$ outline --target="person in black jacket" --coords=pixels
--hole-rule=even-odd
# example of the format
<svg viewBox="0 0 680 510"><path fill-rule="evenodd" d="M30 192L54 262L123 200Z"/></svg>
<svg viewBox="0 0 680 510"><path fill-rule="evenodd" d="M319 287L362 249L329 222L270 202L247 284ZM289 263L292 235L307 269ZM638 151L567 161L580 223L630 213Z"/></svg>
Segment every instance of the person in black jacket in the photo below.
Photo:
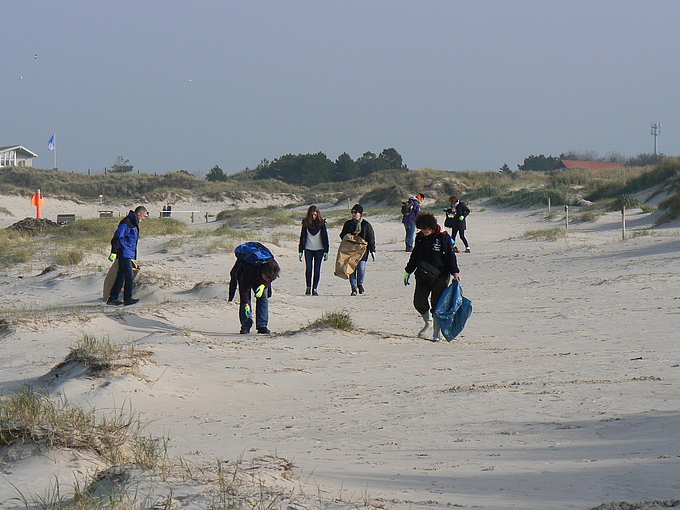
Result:
<svg viewBox="0 0 680 510"><path fill-rule="evenodd" d="M271 283L279 276L280 268L277 262L273 259L257 266L243 260L238 259L230 271L229 302L233 301L238 286L240 299L239 318L241 326L240 334L248 334L253 324L252 315L251 290L256 298L256 324L257 332L261 334L269 334L268 323L269 314L268 301L272 294Z"/></svg>
<svg viewBox="0 0 680 510"><path fill-rule="evenodd" d="M351 209L352 219L346 221L339 235L342 240L346 234L356 234L368 243L368 249L359 262L355 271L349 277L351 288L351 295L363 294L365 290L363 285L365 277L366 263L370 251L373 262L376 262L376 248L374 231L372 225L367 221L363 219L363 207L359 204L355 204Z"/></svg>
<svg viewBox="0 0 680 510"><path fill-rule="evenodd" d="M329 246L329 240L327 230L326 223L316 205L312 205L308 209L306 217L302 221L302 225L299 243L299 260L301 261L304 254L306 267L305 275L306 281L306 295L311 295L318 296L318 287L322 262L328 260Z"/></svg>
<svg viewBox="0 0 680 510"><path fill-rule="evenodd" d="M421 213L416 218L416 226L420 231L416 236L415 245L405 269L404 284L409 285L409 280L412 273L416 272L416 284L413 301L415 309L421 314L425 324L418 336L425 339L432 329L432 315L442 294L448 285L450 276L460 282L460 274L451 238L446 230L439 226L434 215L430 213ZM438 341L442 338L439 327L435 324L433 336L433 341Z"/></svg>
<svg viewBox="0 0 680 510"><path fill-rule="evenodd" d="M456 235L459 235L465 246L465 252L470 253L471 251L467 240L465 236L466 224L466 217L470 214L470 210L465 203L461 201L455 196L450 196L449 200L451 204L451 208L445 210L450 221L452 230L451 237L455 244Z"/></svg>

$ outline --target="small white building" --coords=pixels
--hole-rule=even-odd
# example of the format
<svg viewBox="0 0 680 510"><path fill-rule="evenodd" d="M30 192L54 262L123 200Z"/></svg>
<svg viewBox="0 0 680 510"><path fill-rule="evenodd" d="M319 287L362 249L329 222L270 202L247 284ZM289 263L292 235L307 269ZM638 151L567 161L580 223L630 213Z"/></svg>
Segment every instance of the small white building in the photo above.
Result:
<svg viewBox="0 0 680 510"><path fill-rule="evenodd" d="M20 145L13 146L0 147L0 167L14 166L27 167L33 167L32 158L38 157L38 155L31 151Z"/></svg>

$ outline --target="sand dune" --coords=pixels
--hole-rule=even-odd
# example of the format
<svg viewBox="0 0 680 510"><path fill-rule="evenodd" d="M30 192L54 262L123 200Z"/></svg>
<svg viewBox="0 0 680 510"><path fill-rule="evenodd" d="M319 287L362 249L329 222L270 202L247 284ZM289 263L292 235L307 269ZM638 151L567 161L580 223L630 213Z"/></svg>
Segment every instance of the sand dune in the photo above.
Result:
<svg viewBox="0 0 680 510"><path fill-rule="evenodd" d="M348 283L333 276L331 263L324 264L319 297L304 296L304 265L297 260L297 242L283 238L280 246L270 245L283 269L270 303L272 336L238 335L237 305L225 300L233 254L167 256L142 232L139 259L143 273L168 276L163 283L146 283L138 289L139 304L129 308L107 307L100 299L106 259L37 276L37 266L6 269L0 274L1 307L16 310L11 326L0 331L0 393L7 394L24 382L39 384L77 404L104 409L130 404L148 423L150 433L168 436L170 453L201 464L215 458L284 459L291 462L302 495L292 508L318 506L317 490L331 508L368 502L396 509L464 507L491 509L585 509L616 501L640 502L678 498L680 490L680 348L677 331L680 324L680 236L676 226L647 231L649 216L634 211L629 220L642 234L621 242L620 213L611 213L590 224L572 223L567 236L554 242L529 240L522 233L562 224L534 211L474 207L467 225L473 253L458 255L465 295L473 300L474 312L462 334L453 342L434 343L416 338L422 322L412 306L413 286L404 288L401 277L408 254L403 251L403 228L396 217L372 217L368 206L365 217L375 225L378 261L368 263L365 296L350 297ZM94 378L74 369L54 378L54 368L83 333L130 342L154 354L138 373L109 379ZM0 450L2 477L25 493L41 493L57 476L67 487L75 473L95 469L98 460L63 451L37 455L26 449ZM351 332L300 330L327 311L348 311L358 328ZM18 508L16 489L0 482L0 508ZM279 483L281 467L266 464ZM331 230L332 247L338 248L338 232ZM201 508L197 500L186 499L187 508Z"/></svg>

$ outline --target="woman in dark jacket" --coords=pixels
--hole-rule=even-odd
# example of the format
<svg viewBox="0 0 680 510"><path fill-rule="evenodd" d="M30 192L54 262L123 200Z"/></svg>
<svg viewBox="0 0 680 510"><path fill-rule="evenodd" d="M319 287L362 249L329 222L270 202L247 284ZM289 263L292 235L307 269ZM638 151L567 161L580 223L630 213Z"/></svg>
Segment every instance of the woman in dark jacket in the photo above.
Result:
<svg viewBox="0 0 680 510"><path fill-rule="evenodd" d="M316 205L312 205L308 209L306 217L302 221L302 226L299 243L299 260L302 261L303 254L305 258L306 270L305 274L306 282L306 295L318 295L318 287L322 260L328 260L329 246L329 240L327 230L326 223Z"/></svg>
<svg viewBox="0 0 680 510"><path fill-rule="evenodd" d="M451 196L449 199L452 208L446 209L447 217L450 221L452 230L451 237L454 243L457 234L459 235L465 246L465 252L470 253L470 249L469 244L465 236L466 224L466 217L470 214L470 210L465 203L461 201L455 196Z"/></svg>
<svg viewBox="0 0 680 510"><path fill-rule="evenodd" d="M425 338L432 329L432 315L442 294L449 284L449 275L460 282L460 276L452 241L447 231L439 226L435 217L430 213L422 213L417 216L415 225L420 231L416 236L414 247L405 269L404 284L409 285L410 274L416 272L416 284L413 302L416 309L421 315L425 323L424 327L419 333L420 337ZM435 323L433 341L438 341L442 338L439 328Z"/></svg>
<svg viewBox="0 0 680 510"><path fill-rule="evenodd" d="M368 249L359 262L355 271L349 277L351 288L351 295L356 297L357 293L362 294L366 291L363 286L367 262L369 251L374 263L376 259L375 249L376 250L374 230L371 224L363 219L363 207L359 204L355 204L351 209L352 219L346 221L343 226L340 236L342 240L346 234L356 234L368 243Z"/></svg>

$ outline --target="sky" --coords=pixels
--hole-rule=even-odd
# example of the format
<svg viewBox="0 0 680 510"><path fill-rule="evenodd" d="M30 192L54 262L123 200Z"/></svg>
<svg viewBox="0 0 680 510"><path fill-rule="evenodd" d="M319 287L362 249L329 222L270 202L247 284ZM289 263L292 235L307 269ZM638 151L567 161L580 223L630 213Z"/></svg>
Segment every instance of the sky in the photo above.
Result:
<svg viewBox="0 0 680 510"><path fill-rule="evenodd" d="M201 177L216 165L229 174L287 154L325 153L333 162L345 151L355 160L367 151L379 154L384 148L395 148L410 169L497 171L506 162L513 170L530 154L558 155L569 151L595 151L602 157L614 152L628 156L654 152L651 122L661 122L658 152L680 156L680 3L676 0L468 0L345 0L341 1L121 0L112 3L87 0L4 0L0 35L1 99L0 146L21 145L38 154L33 166L52 169L55 153L46 149L49 138L55 134L57 167L64 171L101 173L121 156L142 173L184 170Z"/></svg>

